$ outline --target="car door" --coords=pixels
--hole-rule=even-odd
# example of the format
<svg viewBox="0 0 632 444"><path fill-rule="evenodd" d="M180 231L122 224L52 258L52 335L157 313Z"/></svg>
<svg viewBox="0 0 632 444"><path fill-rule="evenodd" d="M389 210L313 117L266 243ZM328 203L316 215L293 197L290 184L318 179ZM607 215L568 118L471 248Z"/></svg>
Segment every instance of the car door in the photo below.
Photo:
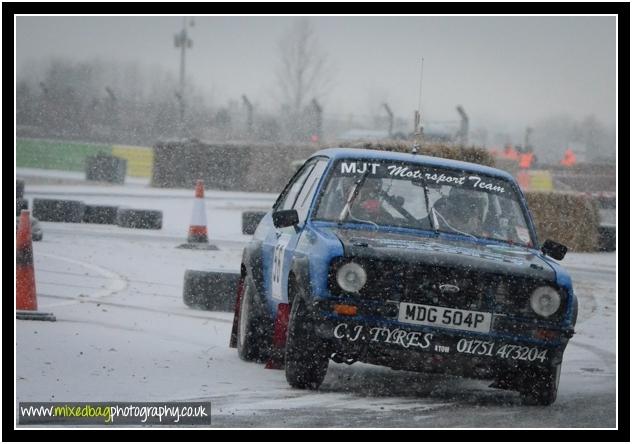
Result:
<svg viewBox="0 0 632 444"><path fill-rule="evenodd" d="M314 196L323 173L328 165L328 158L315 158L307 164L304 172L297 176L296 182L290 187L286 196L279 204L278 210L287 209L295 209L299 216L299 224L295 227L275 228L265 242L264 249L268 250L270 270L266 273L269 277L269 287L270 291L268 299L272 305L271 309L274 312L278 303L287 301L288 276L295 250Z"/></svg>
<svg viewBox="0 0 632 444"><path fill-rule="evenodd" d="M276 314L276 308L279 303L287 300L287 273L285 261L285 250L292 240L298 237L298 233L295 227L276 228L273 224L265 238L262 245L263 264L264 286L267 300L271 313ZM273 207L273 211L292 209L301 190L318 159L314 159L305 163L288 184Z"/></svg>

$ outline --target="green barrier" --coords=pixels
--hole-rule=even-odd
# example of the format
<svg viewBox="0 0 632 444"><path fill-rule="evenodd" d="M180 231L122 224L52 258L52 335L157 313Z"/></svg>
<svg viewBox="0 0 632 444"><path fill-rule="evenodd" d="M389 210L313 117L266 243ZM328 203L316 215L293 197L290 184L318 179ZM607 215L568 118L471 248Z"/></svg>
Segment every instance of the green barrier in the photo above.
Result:
<svg viewBox="0 0 632 444"><path fill-rule="evenodd" d="M23 167L64 170L67 171L85 171L85 157L102 153L110 155L112 152L112 147L108 145L80 143L32 139L18 139L16 142L16 167Z"/></svg>
<svg viewBox="0 0 632 444"><path fill-rule="evenodd" d="M128 176L145 177L151 177L153 162L153 148L145 147L85 143L75 142L57 141L41 139L18 139L16 143L16 167L24 167L70 171L85 171L86 158L100 153L108 155L113 155L127 160Z"/></svg>

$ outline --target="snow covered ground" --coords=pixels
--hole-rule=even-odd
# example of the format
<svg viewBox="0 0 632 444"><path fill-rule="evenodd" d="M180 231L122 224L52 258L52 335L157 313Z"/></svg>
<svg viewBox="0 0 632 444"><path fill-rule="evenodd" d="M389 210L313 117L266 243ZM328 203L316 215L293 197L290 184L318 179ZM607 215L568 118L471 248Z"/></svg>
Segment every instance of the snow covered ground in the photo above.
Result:
<svg viewBox="0 0 632 444"><path fill-rule="evenodd" d="M238 269L242 247L249 237L241 234L241 210L270 208L275 195L250 193L206 192L206 202L209 234L219 251L194 251L175 248L186 239L193 199L193 190L154 190L141 181L120 186L87 185L77 178L77 182L29 184L30 171L17 171L26 179L25 198L42 197L76 199L91 204L110 204L163 210L163 230L136 230L110 226L42 222L44 241L33 243L39 310L53 312L58 322L16 321L16 401L212 401L212 427L616 427L616 253L582 254L572 253L562 262L571 272L581 305L576 334L566 351L557 403L547 408L522 406L516 393L488 388L484 381L419 374L356 363L351 366L331 363L325 382L317 392L290 389L282 371L266 370L263 365L243 362L228 345L233 314L192 310L182 303L183 274L186 269Z"/></svg>

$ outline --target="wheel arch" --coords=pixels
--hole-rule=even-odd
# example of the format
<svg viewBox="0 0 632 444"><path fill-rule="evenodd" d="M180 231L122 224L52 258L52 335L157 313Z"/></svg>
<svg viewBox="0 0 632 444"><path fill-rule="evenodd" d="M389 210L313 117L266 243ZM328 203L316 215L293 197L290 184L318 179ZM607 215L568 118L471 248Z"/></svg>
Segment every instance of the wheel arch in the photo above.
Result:
<svg viewBox="0 0 632 444"><path fill-rule="evenodd" d="M255 285L256 292L261 302L264 302L265 298L263 272L263 266L262 243L257 241L249 243L244 249L242 256L242 260L240 270L242 277L248 275L252 278Z"/></svg>
<svg viewBox="0 0 632 444"><path fill-rule="evenodd" d="M288 276L288 303L292 305L294 298L298 296L299 297L307 302L310 297L311 291L309 268L309 260L306 256L301 258L295 258L292 263ZM296 289L300 289L303 291L290 291L293 285Z"/></svg>

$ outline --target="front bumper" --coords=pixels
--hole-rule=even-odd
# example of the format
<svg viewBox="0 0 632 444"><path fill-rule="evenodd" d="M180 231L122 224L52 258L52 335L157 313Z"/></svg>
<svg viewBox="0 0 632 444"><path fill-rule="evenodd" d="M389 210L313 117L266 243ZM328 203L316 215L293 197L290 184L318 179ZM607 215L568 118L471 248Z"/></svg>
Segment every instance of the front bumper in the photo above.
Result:
<svg viewBox="0 0 632 444"><path fill-rule="evenodd" d="M433 327L403 324L394 319L356 316L341 316L324 309L323 304L316 304L312 313L315 332L326 344L337 362L349 362L358 361L387 366L397 369L421 371L440 371L458 375L480 377L493 377L499 372L515 369L557 365L561 362L565 348L573 329L559 329L553 339L537 339L507 331L507 325L516 325L519 332L526 335L518 323L510 323L499 315L499 322L493 322L499 329L485 334Z"/></svg>

